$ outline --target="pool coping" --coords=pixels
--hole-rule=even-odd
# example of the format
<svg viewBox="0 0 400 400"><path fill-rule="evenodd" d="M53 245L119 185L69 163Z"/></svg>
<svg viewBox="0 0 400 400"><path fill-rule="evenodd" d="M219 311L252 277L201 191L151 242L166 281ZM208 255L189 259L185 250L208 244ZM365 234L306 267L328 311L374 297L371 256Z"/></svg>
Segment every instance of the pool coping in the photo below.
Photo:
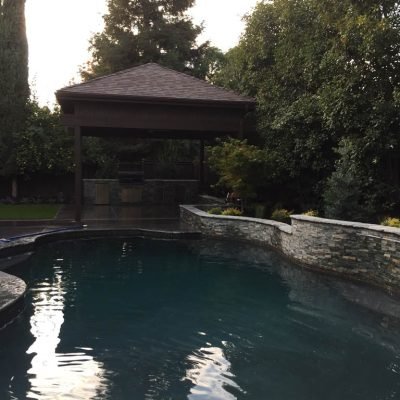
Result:
<svg viewBox="0 0 400 400"><path fill-rule="evenodd" d="M12 322L15 317L21 312L24 307L24 299L26 292L27 286L25 282L21 279L15 276L0 271L0 328L5 326Z"/></svg>
<svg viewBox="0 0 400 400"><path fill-rule="evenodd" d="M60 230L29 234L7 242L0 242L0 330L14 321L23 310L25 306L25 299L27 288L26 283L21 279L3 271L31 256L39 246L49 243L66 240L81 239L118 238L133 238L133 237L154 239L177 240L199 240L203 235L197 231L169 230L136 228L130 227L88 228L84 226L78 227L68 227ZM15 290L10 289L12 286Z"/></svg>

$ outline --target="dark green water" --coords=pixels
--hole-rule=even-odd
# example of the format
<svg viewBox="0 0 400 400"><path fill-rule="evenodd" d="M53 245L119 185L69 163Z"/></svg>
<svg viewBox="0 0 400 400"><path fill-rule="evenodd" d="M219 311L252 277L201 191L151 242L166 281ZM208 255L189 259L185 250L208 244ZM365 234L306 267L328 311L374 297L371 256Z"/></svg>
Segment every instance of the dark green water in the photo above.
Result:
<svg viewBox="0 0 400 400"><path fill-rule="evenodd" d="M29 306L17 321L0 332L0 399L119 399L200 400L210 399L295 400L379 400L400 399L400 309L400 302L372 289L322 277L293 267L274 254L258 248L236 243L199 241L187 242L112 239L58 243L41 248L30 260L8 271L23 278L29 285Z"/></svg>

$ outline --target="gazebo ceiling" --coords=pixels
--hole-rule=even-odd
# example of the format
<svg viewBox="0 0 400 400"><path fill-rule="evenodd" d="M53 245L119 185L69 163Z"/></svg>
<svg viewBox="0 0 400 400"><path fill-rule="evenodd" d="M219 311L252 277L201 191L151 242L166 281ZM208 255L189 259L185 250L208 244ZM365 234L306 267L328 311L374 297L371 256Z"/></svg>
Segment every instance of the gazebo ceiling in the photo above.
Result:
<svg viewBox="0 0 400 400"><path fill-rule="evenodd" d="M117 134L140 137L154 136L167 137L207 138L223 135L242 136L244 129L244 116L256 106L253 99L213 85L203 80L166 68L154 63L149 63L59 90L56 95L63 112L63 124L68 127L80 127L83 135L100 136Z"/></svg>

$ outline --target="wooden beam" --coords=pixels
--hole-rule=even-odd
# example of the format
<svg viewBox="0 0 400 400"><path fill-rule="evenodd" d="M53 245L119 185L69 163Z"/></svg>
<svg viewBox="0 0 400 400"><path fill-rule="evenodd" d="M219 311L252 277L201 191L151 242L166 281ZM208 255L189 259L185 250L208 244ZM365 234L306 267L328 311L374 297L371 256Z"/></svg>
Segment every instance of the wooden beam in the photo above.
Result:
<svg viewBox="0 0 400 400"><path fill-rule="evenodd" d="M63 114L62 121L65 126L70 126L114 128L134 129L149 130L165 130L182 132L195 130L199 132L217 132L224 133L237 132L242 113L236 109L228 108L205 108L149 105L139 105L104 103L86 103L83 102L75 104L75 114Z"/></svg>
<svg viewBox="0 0 400 400"><path fill-rule="evenodd" d="M192 131L155 130L121 128L87 127L81 125L81 129L82 137L88 136L93 137L123 138L121 139L130 138L161 139L198 140L202 139L211 140L219 137L223 137L231 135L233 136L237 136L237 129L227 133L223 133L214 131L210 132Z"/></svg>
<svg viewBox="0 0 400 400"><path fill-rule="evenodd" d="M77 125L74 129L75 137L75 218L76 222L81 222L82 216L82 142L81 127Z"/></svg>

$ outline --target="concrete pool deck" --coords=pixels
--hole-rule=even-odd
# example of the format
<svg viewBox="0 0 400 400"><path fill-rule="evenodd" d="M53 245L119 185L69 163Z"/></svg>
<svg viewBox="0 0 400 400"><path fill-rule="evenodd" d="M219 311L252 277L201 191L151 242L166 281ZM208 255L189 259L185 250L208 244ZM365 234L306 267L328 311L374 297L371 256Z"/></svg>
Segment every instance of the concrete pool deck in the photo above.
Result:
<svg viewBox="0 0 400 400"><path fill-rule="evenodd" d="M183 231L192 230L179 221L179 206L151 205L152 206L136 205L134 206L84 206L82 214L82 225L86 225L91 228L126 228L159 229L170 231ZM72 227L79 225L74 221L74 205L63 205L54 219L50 220L0 220L0 239L6 239L27 234L40 233L57 229Z"/></svg>

